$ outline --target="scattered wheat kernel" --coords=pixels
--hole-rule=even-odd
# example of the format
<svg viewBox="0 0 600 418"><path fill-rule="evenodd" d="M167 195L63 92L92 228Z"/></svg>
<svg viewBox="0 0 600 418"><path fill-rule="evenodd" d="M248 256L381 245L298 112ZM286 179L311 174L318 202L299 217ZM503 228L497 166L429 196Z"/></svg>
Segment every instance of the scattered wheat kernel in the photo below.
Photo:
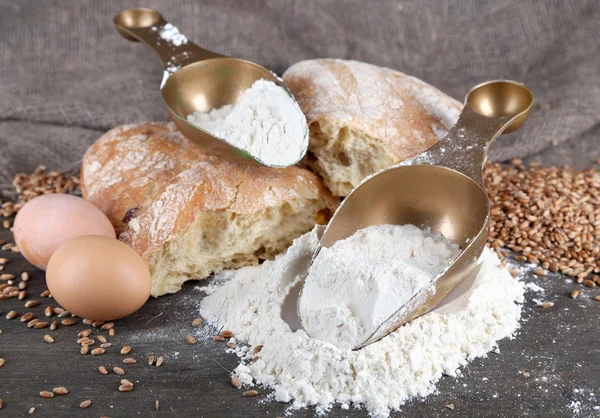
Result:
<svg viewBox="0 0 600 418"><path fill-rule="evenodd" d="M133 389L133 385L125 384L123 384L119 386L119 391L124 392L128 392L132 390Z"/></svg>
<svg viewBox="0 0 600 418"><path fill-rule="evenodd" d="M188 343L189 344L194 344L196 343L196 339L190 335L189 334L186 338L186 340Z"/></svg>
<svg viewBox="0 0 600 418"><path fill-rule="evenodd" d="M77 334L78 338L82 338L87 337L90 335L92 331L89 329L87 329L82 331Z"/></svg>
<svg viewBox="0 0 600 418"><path fill-rule="evenodd" d="M108 330L109 337L110 336L114 336L116 331L114 330L116 329L112 328Z"/></svg>
<svg viewBox="0 0 600 418"><path fill-rule="evenodd" d="M525 377L529 377L530 375L530 373L528 372L524 372L523 375Z"/></svg>
<svg viewBox="0 0 600 418"><path fill-rule="evenodd" d="M535 270L535 274L539 276L543 276L542 277L547 275L547 272L541 268L539 268Z"/></svg>
<svg viewBox="0 0 600 418"><path fill-rule="evenodd" d="M1 398L0 400L0 409L2 409L4 404L4 402Z"/></svg>
<svg viewBox="0 0 600 418"><path fill-rule="evenodd" d="M48 343L54 343L55 341L53 337L47 334L45 336L44 334L43 341L44 341Z"/></svg>
<svg viewBox="0 0 600 418"><path fill-rule="evenodd" d="M105 353L105 349L101 348L96 348L91 351L91 354L94 356L101 355Z"/></svg>
<svg viewBox="0 0 600 418"><path fill-rule="evenodd" d="M89 350L89 346L88 345L84 345L80 348L80 352L83 356L84 355L88 354Z"/></svg>
<svg viewBox="0 0 600 418"><path fill-rule="evenodd" d="M594 297L595 302L596 301L600 301L600 295L598 295Z"/></svg>
<svg viewBox="0 0 600 418"><path fill-rule="evenodd" d="M163 356L159 356L156 361L156 367L160 367L164 362L164 358Z"/></svg>
<svg viewBox="0 0 600 418"><path fill-rule="evenodd" d="M156 400L155 403L155 411L158 411L159 409L160 403L159 405L159 400Z"/></svg>
<svg viewBox="0 0 600 418"><path fill-rule="evenodd" d="M575 299L581 295L581 292L578 290L574 290L570 293L570 297L573 299Z"/></svg>
<svg viewBox="0 0 600 418"><path fill-rule="evenodd" d="M220 332L220 336L224 337L225 338L229 338L233 337L233 333L231 331L227 330L224 330Z"/></svg>
<svg viewBox="0 0 600 418"><path fill-rule="evenodd" d="M103 324L101 328L102 330L106 330L110 329L114 327L114 322L111 322Z"/></svg>
<svg viewBox="0 0 600 418"><path fill-rule="evenodd" d="M29 281L30 277L30 276L28 272L22 272L20 276L22 281L26 282Z"/></svg>
<svg viewBox="0 0 600 418"><path fill-rule="evenodd" d="M108 371L105 366L99 366L98 370L99 370L100 373L104 375L108 374Z"/></svg>
<svg viewBox="0 0 600 418"><path fill-rule="evenodd" d="M0 367L3 367L5 364L5 360L2 358L0 358Z"/></svg>
<svg viewBox="0 0 600 418"><path fill-rule="evenodd" d="M23 322L28 322L34 318L34 314L32 312L28 312L21 316L20 321Z"/></svg>
<svg viewBox="0 0 600 418"><path fill-rule="evenodd" d="M454 404L446 404L445 407L451 410L454 410L455 408Z"/></svg>
<svg viewBox="0 0 600 418"><path fill-rule="evenodd" d="M135 359L131 358L125 358L123 361L124 364L133 365L131 364L135 364L138 362Z"/></svg>
<svg viewBox="0 0 600 418"><path fill-rule="evenodd" d="M120 351L120 352L122 355L126 355L130 353L131 351L131 347L129 346L124 346Z"/></svg>
<svg viewBox="0 0 600 418"><path fill-rule="evenodd" d="M258 345L257 347L256 345L252 351L252 354L255 355L261 351L263 347L263 345Z"/></svg>
<svg viewBox="0 0 600 418"><path fill-rule="evenodd" d="M54 397L54 393L49 391L42 391L39 393L42 398L50 398Z"/></svg>
<svg viewBox="0 0 600 418"><path fill-rule="evenodd" d="M231 380L231 384L235 387L239 389L242 387L242 383L240 379L236 377L233 377Z"/></svg>
<svg viewBox="0 0 600 418"><path fill-rule="evenodd" d="M64 395L68 394L69 391L64 387L55 387L57 388L53 388L53 393L57 395Z"/></svg>
<svg viewBox="0 0 600 418"><path fill-rule="evenodd" d="M587 279L589 280L584 280L584 282L583 282L585 286L592 288L596 286L596 283L592 280L591 280Z"/></svg>
<svg viewBox="0 0 600 418"><path fill-rule="evenodd" d="M33 414L34 413L36 409L35 407L31 407L28 412L29 414Z"/></svg>
<svg viewBox="0 0 600 418"><path fill-rule="evenodd" d="M93 325L91 324L95 321L88 319L83 319L83 321L82 322L87 325Z"/></svg>
<svg viewBox="0 0 600 418"><path fill-rule="evenodd" d="M543 308L550 308L554 306L554 303L549 301L547 301L543 303L540 306Z"/></svg>
<svg viewBox="0 0 600 418"><path fill-rule="evenodd" d="M192 321L192 325L193 327L197 327L201 325L202 323L202 319L200 318L196 318Z"/></svg>
<svg viewBox="0 0 600 418"><path fill-rule="evenodd" d="M107 343L107 339L103 336L101 335L99 335L96 337L99 342L102 343Z"/></svg>
<svg viewBox="0 0 600 418"><path fill-rule="evenodd" d="M65 326L70 326L75 324L77 322L74 319L70 318L66 318L61 321L61 324Z"/></svg>
<svg viewBox="0 0 600 418"><path fill-rule="evenodd" d="M40 322L42 321L35 323L33 327L36 329L43 329L49 326L50 324L47 322Z"/></svg>
<svg viewBox="0 0 600 418"><path fill-rule="evenodd" d="M52 307L51 306L47 306L44 311L45 316L50 317L54 315L54 311Z"/></svg>
<svg viewBox="0 0 600 418"><path fill-rule="evenodd" d="M225 337L224 337L220 335L217 335L213 337L214 341L219 342L221 342L225 340Z"/></svg>
<svg viewBox="0 0 600 418"><path fill-rule="evenodd" d="M51 331L52 330L54 330L58 329L58 323L55 321L53 321L50 326Z"/></svg>
<svg viewBox="0 0 600 418"><path fill-rule="evenodd" d="M107 349L105 348L109 348L113 345L110 343L103 343L99 346L102 348Z"/></svg>
<svg viewBox="0 0 600 418"><path fill-rule="evenodd" d="M147 361L148 365L153 365L154 363L155 358L154 355L151 355L149 356Z"/></svg>
<svg viewBox="0 0 600 418"><path fill-rule="evenodd" d="M40 295L42 297L49 297L50 295L50 291L48 290L43 291Z"/></svg>
<svg viewBox="0 0 600 418"><path fill-rule="evenodd" d="M254 397L258 395L259 393L258 391L254 390L249 390L244 392L243 391L243 396L246 397Z"/></svg>
<svg viewBox="0 0 600 418"><path fill-rule="evenodd" d="M18 312L13 310L7 313L6 318L10 320L14 319L19 316Z"/></svg>
<svg viewBox="0 0 600 418"><path fill-rule="evenodd" d="M119 367L113 367L113 372L118 375L120 376L125 374L125 370Z"/></svg>
<svg viewBox="0 0 600 418"><path fill-rule="evenodd" d="M89 407L92 403L92 401L90 400L86 400L82 402L81 402L79 406L80 408L84 409Z"/></svg>
<svg viewBox="0 0 600 418"><path fill-rule="evenodd" d="M104 321L96 321L92 322L91 326L95 328L102 325L103 323L104 325Z"/></svg>

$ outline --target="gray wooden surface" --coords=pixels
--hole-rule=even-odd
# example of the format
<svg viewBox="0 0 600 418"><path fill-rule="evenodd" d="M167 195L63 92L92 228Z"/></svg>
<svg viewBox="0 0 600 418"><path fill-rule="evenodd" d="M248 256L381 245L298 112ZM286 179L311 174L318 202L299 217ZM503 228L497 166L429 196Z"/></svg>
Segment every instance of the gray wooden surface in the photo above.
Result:
<svg viewBox="0 0 600 418"><path fill-rule="evenodd" d="M229 385L228 371L237 365L234 356L225 353L223 343L214 343L210 337L214 331L206 327L192 328L191 321L195 318L202 293L189 284L180 293L151 300L137 313L116 323L116 336L108 337L106 331L96 332L107 337L113 345L103 356L80 355L76 333L89 327L80 323L70 327L62 326L56 331L30 329L18 320L6 320L6 313L13 309L22 314L29 310L42 317L45 306L55 301L38 297L45 288L43 272L35 270L16 253L4 252L0 255L11 259L4 272L15 273L29 271L32 276L27 290L29 297L43 303L37 307L27 310L19 300L0 301L0 356L7 362L0 370L0 396L5 403L0 416L12 417L27 416L30 408L35 407L34 415L58 417L76 416L117 417L162 415L200 417L275 417L285 415L285 404L262 402L269 390L263 389L259 398L244 398L238 390ZM487 359L477 359L462 370L464 376L459 378L443 377L435 394L425 399L411 402L393 416L438 417L477 417L522 416L541 417L600 416L600 334L598 330L600 303L592 299L600 290L585 288L585 296L575 300L566 297L575 284L559 276L551 275L545 278L528 277L546 290L544 295L529 291L521 327L515 339L501 341L498 353L491 353ZM99 365L124 367L127 378L136 384L130 393L118 393L120 377L112 373L102 376L97 369ZM43 400L37 393L58 386L68 387L70 394ZM124 356L118 352L123 345L130 345L138 364L130 366L121 364ZM165 363L159 368L147 365L146 358L151 355L165 355ZM365 416L364 411L343 411L334 407L330 416ZM532 298L555 301L553 309L543 309L536 306ZM296 411L293 416L309 417L314 415L314 409ZM51 345L41 340L45 333L52 334L57 342ZM92 406L87 410L78 409L79 402L92 399ZM196 336L198 344L188 345L184 338L189 334ZM2 230L0 238L10 240L10 232ZM159 412L153 412L156 399L160 402ZM444 406L452 403L454 411Z"/></svg>

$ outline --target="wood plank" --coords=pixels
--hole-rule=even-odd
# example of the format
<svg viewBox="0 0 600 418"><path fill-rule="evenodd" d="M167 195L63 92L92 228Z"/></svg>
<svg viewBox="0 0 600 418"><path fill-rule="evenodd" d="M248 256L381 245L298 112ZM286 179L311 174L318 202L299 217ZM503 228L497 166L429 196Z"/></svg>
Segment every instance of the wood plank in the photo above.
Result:
<svg viewBox="0 0 600 418"><path fill-rule="evenodd" d="M31 272L27 300L34 299L43 303L38 307L27 310L19 300L0 301L0 354L7 362L0 370L0 396L5 404L0 416L27 416L31 406L36 408L34 415L60 417L79 415L83 412L77 405L88 398L94 402L84 415L120 417L153 415L155 400L160 402L160 415L206 417L275 417L285 415L287 404L260 402L269 391L263 388L259 398L244 398L240 391L231 386L228 371L237 365L235 356L224 352L224 343L216 343L210 338L216 331L204 325L194 329L190 324L196 316L202 293L194 289L197 283L187 285L177 294L150 300L139 312L115 323L116 334L113 338L102 332L113 345L103 356L81 356L76 340L78 332L89 327L80 323L70 327L61 326L57 331L30 329L18 320L6 320L6 313L13 309L22 314L30 310L40 318L46 305L54 305L54 301L38 296L45 288L44 273L32 267L18 254L0 251L0 256L12 259L3 272L17 275L24 271ZM547 290L544 297L529 293L529 299L536 297L555 301L555 307L541 310L530 299L525 304L522 326L515 339L501 341L498 353L492 353L485 359L477 359L462 369L463 377L456 378L445 376L438 385L438 392L424 400L409 402L397 416L436 417L486 417L509 416L572 417L578 405L580 416L598 416L600 409L600 334L598 330L600 303L592 299L600 290L584 288L585 295L574 301L566 296L575 286L561 276L551 275L544 278L528 277ZM101 375L96 368L121 366L135 386L133 392L123 393L118 391L120 377L112 373ZM43 400L38 392L62 385L70 390L68 395ZM119 352L122 345L130 345L137 364L129 366L121 364L124 357ZM336 417L365 417L364 411L342 411L336 406L329 415ZM146 365L148 355L165 356L165 363L159 368ZM296 417L313 417L314 409L296 411ZM188 345L184 339L190 333L199 341L196 345ZM49 344L42 341L43 334L51 334L57 342ZM11 233L2 229L0 239L12 241ZM456 407L453 411L444 406L451 403Z"/></svg>

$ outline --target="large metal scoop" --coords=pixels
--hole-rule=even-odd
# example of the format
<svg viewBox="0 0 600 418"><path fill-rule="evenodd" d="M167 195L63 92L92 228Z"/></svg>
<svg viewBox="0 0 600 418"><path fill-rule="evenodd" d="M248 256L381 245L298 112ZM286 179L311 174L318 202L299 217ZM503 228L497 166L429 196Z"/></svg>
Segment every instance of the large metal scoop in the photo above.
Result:
<svg viewBox="0 0 600 418"><path fill-rule="evenodd" d="M449 238L461 246L462 252L429 286L418 293L387 320L365 341L356 348L360 348L377 341L404 324L432 310L466 277L476 275L479 268L476 262L483 250L488 232L489 202L482 176L482 172L489 146L500 134L516 130L527 120L533 103L533 95L524 85L515 82L499 80L487 82L475 87L467 94L464 108L457 123L445 137L428 150L412 159L377 173L366 179L349 194L337 210L328 225L313 256L313 261L322 247L329 247L337 241L351 236L358 230L372 225L389 224L410 224L427 226Z"/></svg>
<svg viewBox="0 0 600 418"><path fill-rule="evenodd" d="M185 137L213 154L228 155L235 154L250 158L264 165L275 166L264 163L254 156L228 142L226 138L219 138L187 121L185 117L195 111L204 112L238 102L249 87L258 79L265 79L273 82L285 89L291 98L296 100L282 80L269 70L255 63L241 59L228 57L206 50L193 43L179 33L175 27L169 26L167 21L155 10L143 8L124 10L113 19L119 33L128 40L140 41L152 49L162 60L166 68L161 88L162 96L172 120ZM305 155L305 148L295 161L277 167L293 165ZM177 36L164 36L165 30L176 31ZM306 126L304 138L307 144L308 127Z"/></svg>

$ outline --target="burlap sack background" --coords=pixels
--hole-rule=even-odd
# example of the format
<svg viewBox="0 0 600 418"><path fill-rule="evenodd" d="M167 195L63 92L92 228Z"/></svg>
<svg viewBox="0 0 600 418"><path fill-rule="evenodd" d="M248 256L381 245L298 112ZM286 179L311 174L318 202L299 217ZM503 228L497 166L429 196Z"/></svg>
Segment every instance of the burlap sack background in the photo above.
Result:
<svg viewBox="0 0 600 418"><path fill-rule="evenodd" d="M256 61L280 73L297 60L320 57L335 57L360 60L397 69L421 78L460 100L469 87L486 79L509 78L525 82L536 94L537 106L524 130L501 138L493 146L492 159L500 160L539 153L546 162L588 164L600 153L600 0L519 1L515 0L430 0L378 1L310 0L132 1L0 0L0 183L5 183L19 170L31 170L40 163L59 170L76 165L88 145L106 130L121 123L168 119L157 89L163 72L160 61L144 46L123 40L114 29L111 18L121 10L142 5L155 8L198 44L222 53Z"/></svg>

